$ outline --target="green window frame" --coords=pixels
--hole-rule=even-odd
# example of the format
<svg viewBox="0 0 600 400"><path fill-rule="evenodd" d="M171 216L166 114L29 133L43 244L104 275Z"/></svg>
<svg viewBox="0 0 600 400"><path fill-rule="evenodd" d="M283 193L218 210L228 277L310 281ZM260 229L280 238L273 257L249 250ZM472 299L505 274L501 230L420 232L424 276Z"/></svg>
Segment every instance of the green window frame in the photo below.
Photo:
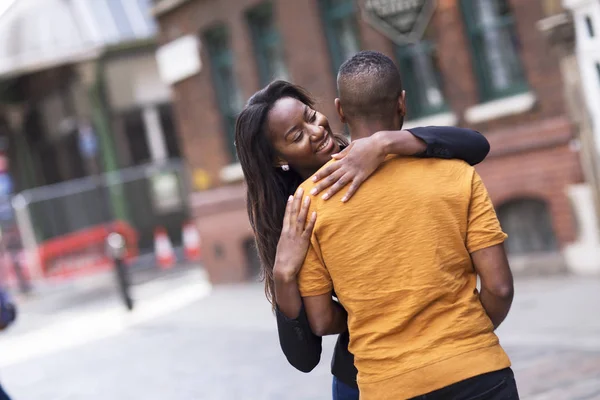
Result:
<svg viewBox="0 0 600 400"><path fill-rule="evenodd" d="M235 126L237 117L241 109L241 97L235 76L234 59L233 54L231 50L229 34L225 26L221 25L205 31L204 40L210 61L212 79L217 98L218 107L221 114L226 135L227 142L229 153L234 161L237 156L235 145Z"/></svg>
<svg viewBox="0 0 600 400"><path fill-rule="evenodd" d="M478 81L481 101L489 101L527 91L528 87L519 53L519 42L515 26L515 21L510 9L509 0L461 0L461 7L466 26L466 30L472 50L473 65Z"/></svg>
<svg viewBox="0 0 600 400"><path fill-rule="evenodd" d="M406 45L396 45L395 50L398 65L401 72L403 86L406 92L407 112L408 119L412 120L448 111L448 106L443 91L442 76L439 69L436 54L436 48L433 42L427 40L423 40L417 43Z"/></svg>
<svg viewBox="0 0 600 400"><path fill-rule="evenodd" d="M246 18L249 26L258 68L260 85L265 86L273 80L278 79L289 80L289 74L285 62L284 49L280 34L275 23L273 12L273 7L271 2L266 2L247 11Z"/></svg>
<svg viewBox="0 0 600 400"><path fill-rule="evenodd" d="M361 49L360 36L357 20L357 8L355 0L319 0L319 2L325 34L328 45L334 76L337 76L339 68L346 60Z"/></svg>

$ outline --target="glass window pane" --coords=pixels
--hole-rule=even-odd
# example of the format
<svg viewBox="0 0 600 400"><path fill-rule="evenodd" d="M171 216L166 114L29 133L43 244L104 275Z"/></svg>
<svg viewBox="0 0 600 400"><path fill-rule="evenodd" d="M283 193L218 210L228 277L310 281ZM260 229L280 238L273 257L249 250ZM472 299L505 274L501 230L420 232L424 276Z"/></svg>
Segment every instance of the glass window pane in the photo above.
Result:
<svg viewBox="0 0 600 400"><path fill-rule="evenodd" d="M427 42L422 42L414 45L403 46L398 49L400 61L399 62L405 89L407 93L407 105L409 113L408 117L412 119L440 111L445 105L441 82L441 76L439 72L436 54L433 47Z"/></svg>
<svg viewBox="0 0 600 400"><path fill-rule="evenodd" d="M283 51L282 47L279 42L266 46L264 55L266 63L268 74L271 80L280 79L285 80L289 80L288 72L284 62Z"/></svg>
<svg viewBox="0 0 600 400"><path fill-rule="evenodd" d="M236 79L233 61L233 56L229 44L227 32L224 28L220 27L212 30L205 35L206 44L210 57L213 80L219 107L223 120L226 136L225 140L233 158L237 157L233 143L235 131L235 121L243 106L242 96L239 91Z"/></svg>
<svg viewBox="0 0 600 400"><path fill-rule="evenodd" d="M515 39L511 27L507 26L501 28L489 29L479 34L475 39L479 47L484 51L481 55L484 64L481 68L488 73L488 84L493 92L500 92L505 91L522 80L522 75L520 61L514 45Z"/></svg>
<svg viewBox="0 0 600 400"><path fill-rule="evenodd" d="M220 84L222 93L221 95L224 103L227 107L228 112L232 113L236 113L242 110L241 100L235 79L232 64L226 64L220 66L217 70L217 77L216 77Z"/></svg>
<svg viewBox="0 0 600 400"><path fill-rule="evenodd" d="M343 62L358 52L360 49L354 25L355 21L352 15L351 18L345 18L337 20L333 24L334 31L337 38L340 51L340 55Z"/></svg>
<svg viewBox="0 0 600 400"><path fill-rule="evenodd" d="M252 33L260 75L261 85L265 85L275 79L280 79L289 80L289 76L285 61L283 44L280 38L279 33L273 19L273 15L271 7L267 3L248 13L248 20Z"/></svg>
<svg viewBox="0 0 600 400"><path fill-rule="evenodd" d="M462 4L464 9L466 20L469 26L470 37L473 48L473 56L476 70L480 83L482 100L487 100L510 94L523 88L525 82L518 50L518 40L508 0L463 0Z"/></svg>

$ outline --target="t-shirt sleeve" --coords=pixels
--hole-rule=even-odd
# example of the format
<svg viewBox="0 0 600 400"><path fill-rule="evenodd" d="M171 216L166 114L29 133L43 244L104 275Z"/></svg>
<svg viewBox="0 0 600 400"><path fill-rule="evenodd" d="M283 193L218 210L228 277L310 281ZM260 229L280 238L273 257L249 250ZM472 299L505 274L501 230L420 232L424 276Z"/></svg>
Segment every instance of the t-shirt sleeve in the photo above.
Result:
<svg viewBox="0 0 600 400"><path fill-rule="evenodd" d="M503 243L507 236L502 230L491 200L483 182L477 172L474 172L471 186L471 199L469 207L469 213L466 243L469 254L479 250Z"/></svg>
<svg viewBox="0 0 600 400"><path fill-rule="evenodd" d="M298 277L299 290L302 297L323 295L333 290L333 284L331 278L321 256L318 244L313 236L304 262Z"/></svg>

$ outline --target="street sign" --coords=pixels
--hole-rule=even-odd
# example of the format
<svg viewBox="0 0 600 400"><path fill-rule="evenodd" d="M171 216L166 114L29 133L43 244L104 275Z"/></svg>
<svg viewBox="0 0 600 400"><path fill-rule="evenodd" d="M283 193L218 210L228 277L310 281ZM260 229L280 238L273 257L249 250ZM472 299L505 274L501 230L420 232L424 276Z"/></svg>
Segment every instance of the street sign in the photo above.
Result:
<svg viewBox="0 0 600 400"><path fill-rule="evenodd" d="M401 44L415 43L421 40L427 26L433 14L436 4L436 0L362 0L362 14L364 19L376 29L396 43Z"/></svg>

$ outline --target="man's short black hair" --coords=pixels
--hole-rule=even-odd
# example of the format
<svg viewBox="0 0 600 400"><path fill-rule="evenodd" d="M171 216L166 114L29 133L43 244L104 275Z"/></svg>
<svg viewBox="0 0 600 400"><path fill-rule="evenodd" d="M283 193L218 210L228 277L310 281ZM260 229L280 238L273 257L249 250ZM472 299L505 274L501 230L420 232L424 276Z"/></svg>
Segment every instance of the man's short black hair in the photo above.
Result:
<svg viewBox="0 0 600 400"><path fill-rule="evenodd" d="M347 118L386 119L391 118L397 110L398 100L403 90L399 70L392 60L384 54L374 51L361 51L342 64L339 70L337 79L338 91L341 104Z"/></svg>

